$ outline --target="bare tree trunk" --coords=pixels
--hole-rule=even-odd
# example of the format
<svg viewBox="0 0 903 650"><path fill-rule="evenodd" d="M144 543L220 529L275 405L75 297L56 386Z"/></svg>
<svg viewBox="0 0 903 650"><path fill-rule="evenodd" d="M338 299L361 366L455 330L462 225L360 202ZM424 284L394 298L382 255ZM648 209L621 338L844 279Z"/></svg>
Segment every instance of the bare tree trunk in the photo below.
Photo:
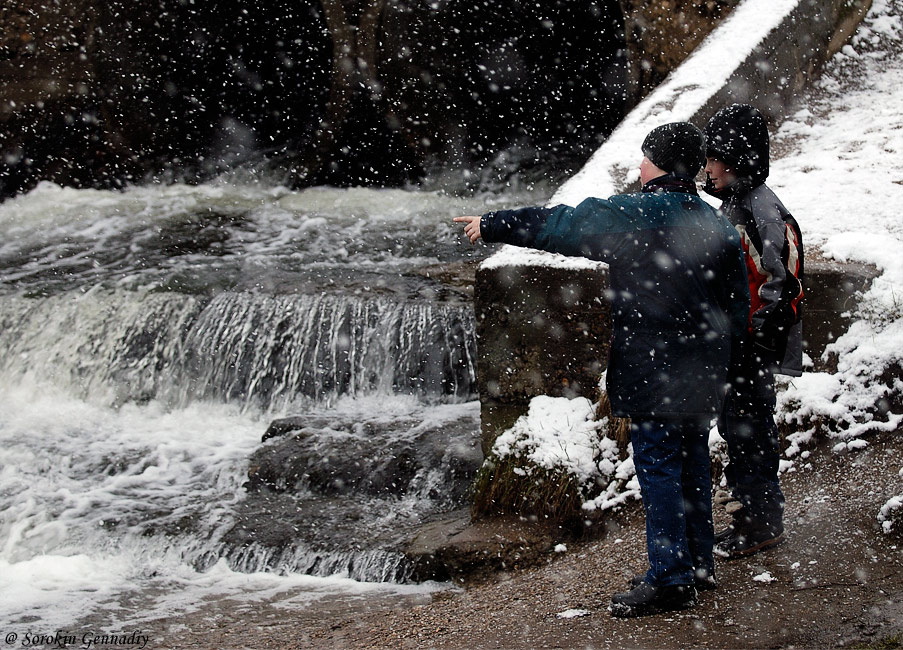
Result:
<svg viewBox="0 0 903 650"><path fill-rule="evenodd" d="M385 0L371 0L360 19L357 41L357 56L362 69L368 81L375 79L377 70L378 32L380 25L380 21L385 5Z"/></svg>
<svg viewBox="0 0 903 650"><path fill-rule="evenodd" d="M363 82L370 92L370 98L392 130L401 136L406 146L419 154L421 147L418 139L412 131L403 127L402 120L393 108L392 101L383 82L379 79L378 59L382 45L379 38L381 23L386 4L385 0L371 0L361 17L357 35L357 59Z"/></svg>
<svg viewBox="0 0 903 650"><path fill-rule="evenodd" d="M355 74L355 48L353 32L348 22L341 0L320 0L323 8L328 29L331 35L333 44L332 67L332 74L329 100L317 134L317 150L321 157L332 149L339 133L350 112Z"/></svg>
<svg viewBox="0 0 903 650"><path fill-rule="evenodd" d="M349 118L355 94L361 91L393 131L402 134L406 145L414 150L418 150L418 142L415 136L403 129L401 121L392 108L391 99L386 96L386 88L379 78L380 35L381 21L386 5L386 0L370 0L362 11L357 26L351 25L341 0L320 0L333 45L330 95L321 123L316 135L315 158L306 163L308 173L316 171L329 159Z"/></svg>

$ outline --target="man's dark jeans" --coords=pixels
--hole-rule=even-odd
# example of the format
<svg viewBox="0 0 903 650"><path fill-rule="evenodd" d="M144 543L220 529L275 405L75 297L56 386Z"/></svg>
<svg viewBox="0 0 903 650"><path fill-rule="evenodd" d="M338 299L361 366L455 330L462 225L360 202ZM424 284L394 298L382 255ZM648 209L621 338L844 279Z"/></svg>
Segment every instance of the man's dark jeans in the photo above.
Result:
<svg viewBox="0 0 903 650"><path fill-rule="evenodd" d="M719 432L727 443L729 462L725 470L726 481L736 499L743 505L751 524L756 527L768 526L782 531L784 496L779 485L779 434L774 420L776 401L772 365L762 356L752 354L744 358L738 379L733 382L718 422Z"/></svg>
<svg viewBox="0 0 903 650"><path fill-rule="evenodd" d="M712 513L710 464L708 446L709 420L690 417L686 419L660 420L633 420L631 434L635 465L645 511L647 548L650 566L645 581L655 586L693 584L696 576L714 575L713 549L714 539Z"/></svg>

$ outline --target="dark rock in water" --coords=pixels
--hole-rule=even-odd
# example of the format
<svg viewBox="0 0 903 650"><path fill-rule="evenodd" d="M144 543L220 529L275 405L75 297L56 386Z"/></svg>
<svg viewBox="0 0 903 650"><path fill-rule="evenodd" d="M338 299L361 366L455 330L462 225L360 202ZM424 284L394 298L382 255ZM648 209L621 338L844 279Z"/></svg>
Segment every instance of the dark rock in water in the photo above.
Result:
<svg viewBox="0 0 903 650"><path fill-rule="evenodd" d="M226 536L225 541L234 546L246 546L253 543L270 549L282 549L296 543L299 537L298 507L289 499L282 498L281 495L264 493L255 497L255 510L268 514L265 525L246 508L240 508L236 524Z"/></svg>
<svg viewBox="0 0 903 650"><path fill-rule="evenodd" d="M258 450L251 459L247 489L253 491L264 487L276 492L295 492L308 489L318 494L331 495L359 493L372 494L405 494L419 471L426 469L431 458L429 453L418 447L417 440L411 442L374 444L360 440L351 442L349 454L328 453L315 439L312 432L307 430Z"/></svg>
<svg viewBox="0 0 903 650"><path fill-rule="evenodd" d="M353 501L343 498L319 498L300 502L287 494L265 493L256 496L253 508L240 507L236 524L223 537L227 557L236 569L248 571L282 570L328 576L340 570L357 579L371 581L422 582L427 580L464 582L488 571L511 570L537 564L549 558L556 544L571 537L568 531L516 517L501 517L472 521L467 507L446 513L442 518L419 526L413 521L396 522L390 531L369 526ZM370 503L369 508L389 513L395 504L384 501ZM360 567L370 564L369 573Z"/></svg>
<svg viewBox="0 0 903 650"><path fill-rule="evenodd" d="M482 460L477 433L469 430L470 423L418 427L416 433L380 430L376 424L350 423L340 431L323 430L323 424L311 418L289 417L273 421L262 438L268 442L255 452L249 462L247 490L298 493L307 492L328 496L353 494L398 496L420 491L423 497L457 504L463 499Z"/></svg>
<svg viewBox="0 0 903 650"><path fill-rule="evenodd" d="M391 424L375 422L326 422L316 418L296 416L273 420L262 438L267 442L250 457L246 489L253 492L261 490L296 493L307 491L322 495L361 494L398 496L419 491L424 499L434 499L441 493L441 500L456 503L462 500L482 460L478 434L469 420L431 425L399 419Z"/></svg>
<svg viewBox="0 0 903 650"><path fill-rule="evenodd" d="M269 439L250 457L246 497L236 504L234 525L221 536L221 555L237 570L281 570L326 575L339 572L364 580L410 581L414 575L441 575L449 570L417 568L426 562L422 552L410 557L404 550L425 522L467 506L469 488L482 461L477 422L472 416L428 423L419 416L366 422L352 420L342 421L333 415L287 418L274 421L268 429Z"/></svg>
<svg viewBox="0 0 903 650"><path fill-rule="evenodd" d="M299 416L295 416L273 420L262 437L262 442L265 442L271 438L280 436L303 429L307 419Z"/></svg>

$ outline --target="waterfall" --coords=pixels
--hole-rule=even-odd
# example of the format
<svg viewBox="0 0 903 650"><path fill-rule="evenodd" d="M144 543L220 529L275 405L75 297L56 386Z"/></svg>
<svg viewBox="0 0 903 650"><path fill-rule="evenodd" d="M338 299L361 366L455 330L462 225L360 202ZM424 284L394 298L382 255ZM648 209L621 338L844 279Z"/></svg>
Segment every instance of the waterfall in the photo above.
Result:
<svg viewBox="0 0 903 650"><path fill-rule="evenodd" d="M321 188L301 191L224 179L203 185L147 185L116 192L42 186L0 205L0 513L0 621L35 620L59 627L104 610L115 624L122 600L153 606L156 595L214 583L227 590L255 571L295 581L299 574L401 583L418 578L404 548L421 525L466 506L466 492L482 458L475 367L475 320L469 298L468 271L490 250L464 242L450 217L480 212L500 203L538 203L545 197L450 197L438 192ZM299 428L261 441L272 420L286 416ZM30 585L51 583L52 589L34 591ZM105 592L94 592L101 574Z"/></svg>
<svg viewBox="0 0 903 650"><path fill-rule="evenodd" d="M174 406L185 406L199 400L223 401L268 410L285 410L300 398L326 402L345 395L386 394L416 395L428 399L467 398L475 393L474 323L472 314L466 306L399 301L392 298L321 294L264 295L226 291L211 298L169 292L73 291L42 298L12 296L0 301L0 368L9 376L31 376L61 384L75 395L111 400L115 404L161 400Z"/></svg>

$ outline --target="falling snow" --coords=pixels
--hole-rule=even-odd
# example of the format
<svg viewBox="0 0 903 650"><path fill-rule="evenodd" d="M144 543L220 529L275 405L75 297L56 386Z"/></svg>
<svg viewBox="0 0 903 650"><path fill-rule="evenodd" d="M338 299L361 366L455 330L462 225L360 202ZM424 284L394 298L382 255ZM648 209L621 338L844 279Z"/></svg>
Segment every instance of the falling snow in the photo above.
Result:
<svg viewBox="0 0 903 650"><path fill-rule="evenodd" d="M889 407L903 397L903 280L903 223L898 210L903 201L903 104L899 100L899 89L903 84L903 23L899 0L877 0L850 43L830 61L822 79L801 98L795 111L774 136L773 149L783 154L772 163L769 183L801 224L810 255L818 250L825 258L872 265L881 273L858 301L849 330L829 345L824 358L837 358L837 370L807 373L786 383L779 396L778 419L793 427L780 469L790 471L808 456L805 448L826 434L836 452L854 451L868 447L867 433L898 430L903 422L903 414ZM615 507L629 497L638 497L630 460L612 463L604 451L607 439L602 440L602 455L584 440L594 428L581 417L588 406L558 397L558 406L546 398L505 435L505 446L495 448L496 453L519 453L523 448L544 467L554 464L578 477L623 477L607 485L614 491L586 502L589 509ZM682 79L692 70L697 76L683 81L708 83L704 66L698 66L702 48L727 53L726 57L746 55L745 40L735 41L737 25L727 24L713 35L672 78ZM491 266L505 264L533 264L580 267L582 262L507 246L484 264ZM552 199L585 195L593 190L591 175L605 171L596 158ZM636 132L616 132L612 139L637 142L622 154L638 164L639 143L650 123L627 121ZM886 531L892 530L903 495L891 498L877 517ZM714 453L723 453L723 443L713 430L711 440ZM572 423L561 438L548 434L564 422ZM541 413L550 414L559 409L556 424L537 417ZM655 115L657 120L686 119L672 113ZM575 455L577 449L594 449L582 460ZM762 3L748 2L744 8L760 7ZM510 441L516 434L521 449Z"/></svg>

